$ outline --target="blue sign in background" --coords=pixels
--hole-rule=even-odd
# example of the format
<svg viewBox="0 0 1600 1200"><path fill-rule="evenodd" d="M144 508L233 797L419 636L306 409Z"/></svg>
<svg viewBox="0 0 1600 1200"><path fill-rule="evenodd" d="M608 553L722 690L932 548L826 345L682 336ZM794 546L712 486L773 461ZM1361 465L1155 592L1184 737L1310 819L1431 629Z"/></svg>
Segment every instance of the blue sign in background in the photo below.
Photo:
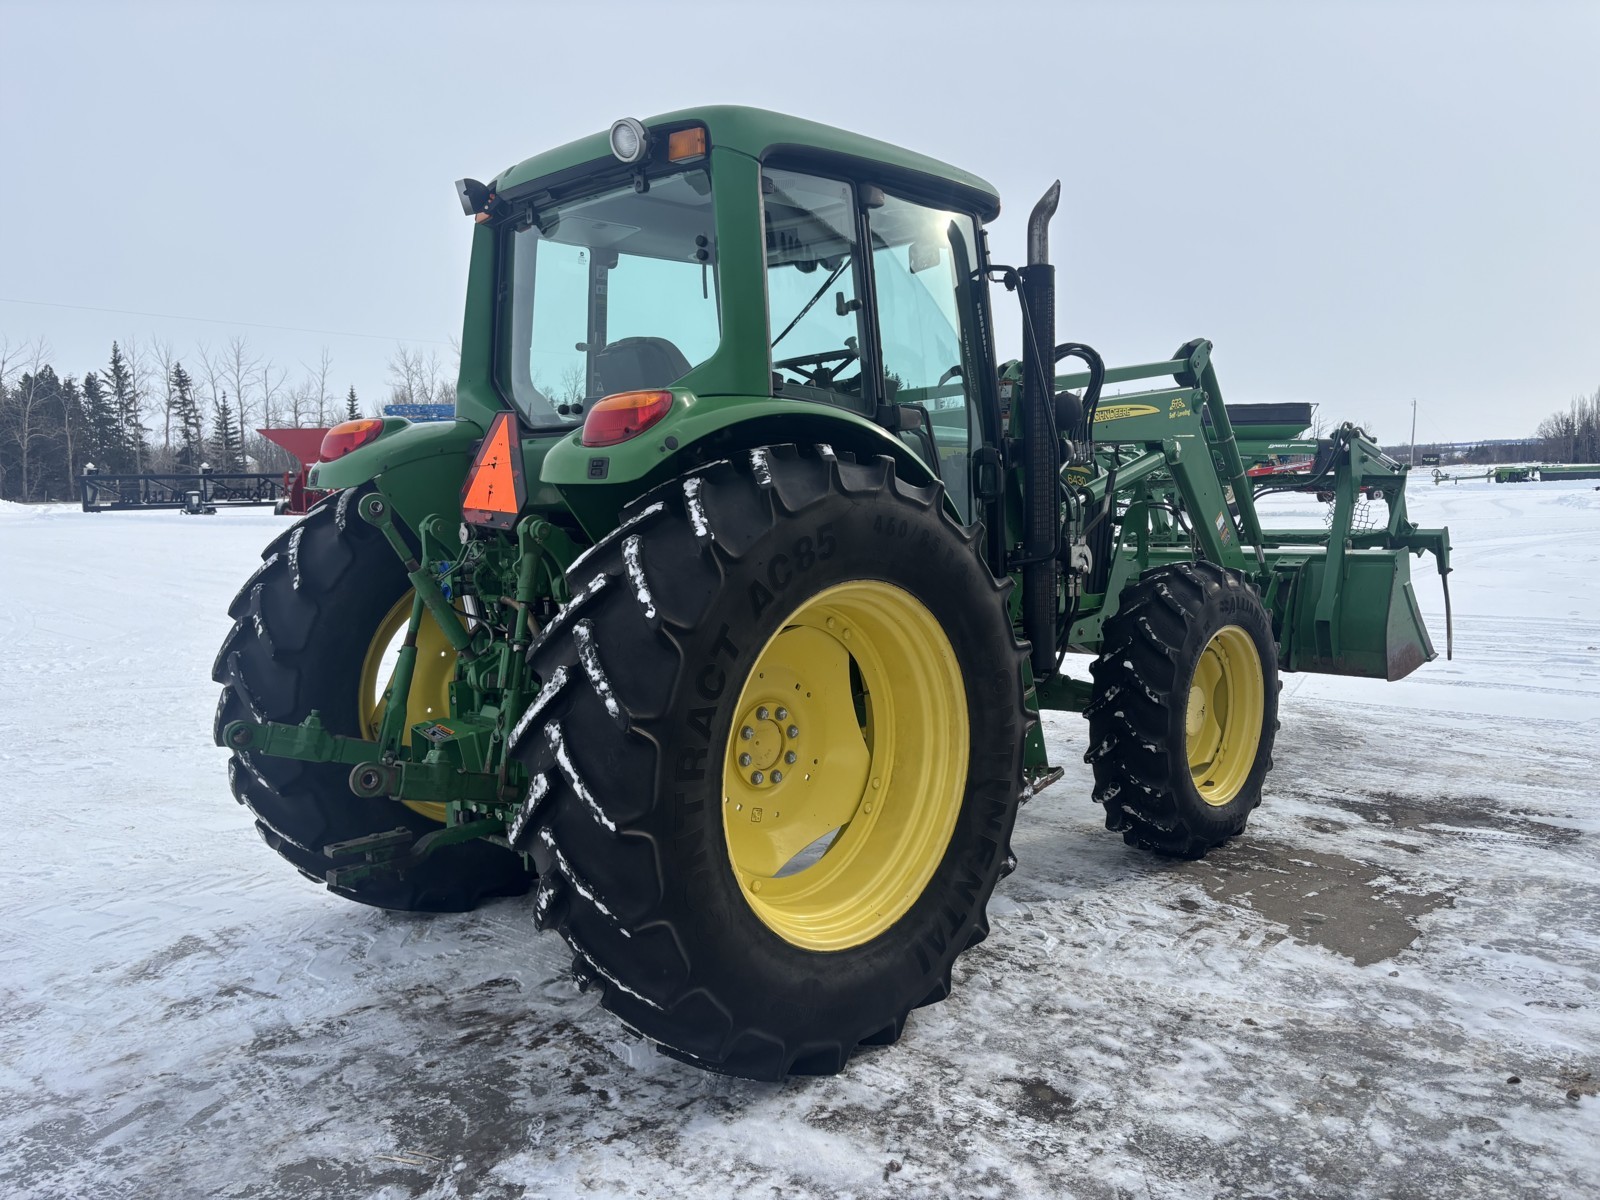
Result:
<svg viewBox="0 0 1600 1200"><path fill-rule="evenodd" d="M454 405L448 404L416 404L395 403L383 405L383 415L409 418L414 421L443 420L453 420L455 415Z"/></svg>

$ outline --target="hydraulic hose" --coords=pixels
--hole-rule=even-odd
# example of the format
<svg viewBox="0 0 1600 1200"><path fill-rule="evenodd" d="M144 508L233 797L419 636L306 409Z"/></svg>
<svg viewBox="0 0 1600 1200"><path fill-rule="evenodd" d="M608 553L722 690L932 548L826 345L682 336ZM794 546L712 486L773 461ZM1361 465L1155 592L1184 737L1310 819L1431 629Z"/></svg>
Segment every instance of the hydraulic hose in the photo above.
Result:
<svg viewBox="0 0 1600 1200"><path fill-rule="evenodd" d="M1083 362L1088 369L1090 378L1083 395L1082 417L1078 427L1074 430L1061 432L1076 443L1087 444L1092 438L1094 415L1097 408L1104 382L1105 368L1102 357L1093 348L1082 343L1070 342L1055 346L1053 355L1054 361L1058 366L1063 358L1075 358Z"/></svg>

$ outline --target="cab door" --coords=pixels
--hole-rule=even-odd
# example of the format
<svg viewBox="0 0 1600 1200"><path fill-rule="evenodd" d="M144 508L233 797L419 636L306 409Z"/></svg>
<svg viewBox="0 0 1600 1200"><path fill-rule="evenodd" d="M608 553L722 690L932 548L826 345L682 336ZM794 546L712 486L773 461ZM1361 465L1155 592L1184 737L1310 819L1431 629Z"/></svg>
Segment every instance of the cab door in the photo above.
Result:
<svg viewBox="0 0 1600 1200"><path fill-rule="evenodd" d="M984 444L983 401L992 384L985 329L976 224L967 214L942 210L885 192L881 203L866 211L882 402L903 409L895 423L903 440L938 472L963 520L970 522L986 517L974 494L975 456Z"/></svg>

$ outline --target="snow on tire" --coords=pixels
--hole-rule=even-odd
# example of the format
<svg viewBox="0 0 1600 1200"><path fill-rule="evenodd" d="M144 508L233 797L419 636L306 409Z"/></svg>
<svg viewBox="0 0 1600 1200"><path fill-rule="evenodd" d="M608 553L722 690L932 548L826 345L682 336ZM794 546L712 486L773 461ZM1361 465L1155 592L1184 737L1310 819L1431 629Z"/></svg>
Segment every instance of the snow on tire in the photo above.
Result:
<svg viewBox="0 0 1600 1200"><path fill-rule="evenodd" d="M953 960L986 934L984 907L1006 860L1022 780L1023 654L1007 617L1006 593L975 554L975 531L961 529L943 509L942 489L904 484L887 458L860 463L823 447L801 451L791 446L758 450L656 488L568 574L576 600L533 643L529 663L545 685L512 750L532 782L513 835L539 868L538 921L561 932L575 953L574 976L601 989L604 1005L670 1054L724 1073L763 1079L840 1070L858 1046L895 1041L912 1009L948 995ZM923 858L906 858L928 878L911 889L893 922L866 916L829 949L814 949L751 898L767 875L736 874L725 765L740 759L735 708L789 619L815 599L872 587L923 614L929 637L948 641L956 696L947 706L965 727L935 731L959 742L948 827ZM773 797L808 793L776 791L781 770L804 771L795 751L806 735L777 718L748 744L755 753L770 734L773 769L760 776ZM814 712L818 731L833 720L840 755L880 754L888 735L868 745L847 697L845 717ZM866 697L881 725L889 720L887 694ZM892 811L895 776L885 776L879 812ZM775 798L767 815L777 830L782 813ZM811 695L796 678L794 705ZM810 770L827 771L821 751Z"/></svg>

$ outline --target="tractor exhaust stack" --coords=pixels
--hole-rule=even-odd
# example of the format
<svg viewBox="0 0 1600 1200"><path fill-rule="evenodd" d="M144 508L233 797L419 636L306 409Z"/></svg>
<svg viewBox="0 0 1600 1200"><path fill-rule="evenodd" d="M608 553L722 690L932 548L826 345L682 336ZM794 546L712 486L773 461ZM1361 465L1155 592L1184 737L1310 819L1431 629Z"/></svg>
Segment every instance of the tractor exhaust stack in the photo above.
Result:
<svg viewBox="0 0 1600 1200"><path fill-rule="evenodd" d="M1056 631L1058 582L1060 446L1053 413L1054 395L1055 296L1054 271L1048 260L1048 228L1059 202L1061 186L1058 179L1041 198L1030 213L1027 230L1027 265L1020 271L1024 326L1024 387L1022 412L1024 471L1023 610L1024 633L1031 644L1031 666L1035 681L1050 677L1056 670Z"/></svg>

